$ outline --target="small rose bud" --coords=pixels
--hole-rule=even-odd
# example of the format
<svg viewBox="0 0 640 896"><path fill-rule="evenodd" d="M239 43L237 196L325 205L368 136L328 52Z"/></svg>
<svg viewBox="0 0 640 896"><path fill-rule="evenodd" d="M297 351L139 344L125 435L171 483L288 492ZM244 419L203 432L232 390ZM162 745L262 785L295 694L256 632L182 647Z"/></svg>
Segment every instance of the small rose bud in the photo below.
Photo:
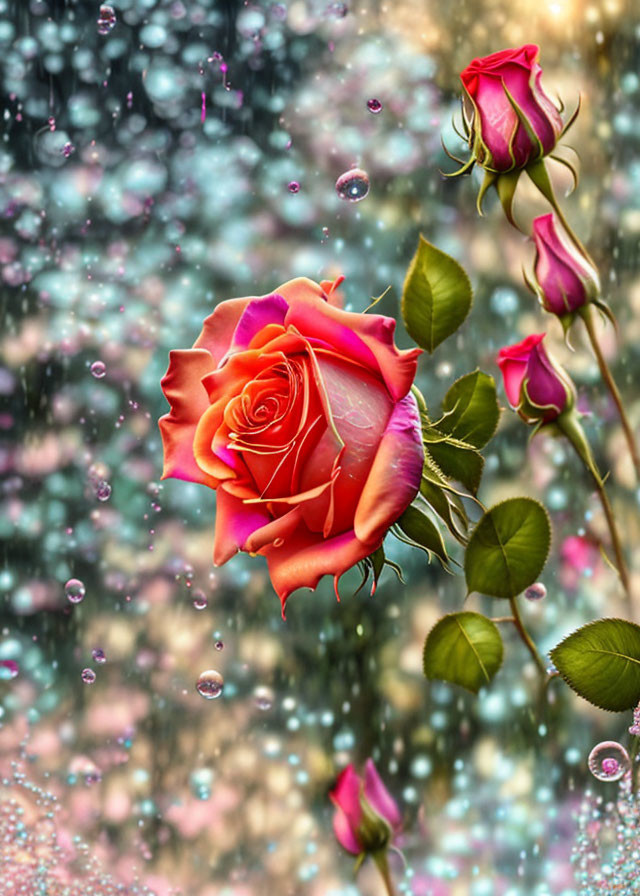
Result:
<svg viewBox="0 0 640 896"><path fill-rule="evenodd" d="M543 422L548 423L556 420L561 415L573 408L575 401L575 388L567 373L548 355L542 343L545 334L533 334L517 344L505 347L498 352L497 361L503 376L504 386L508 401L527 423Z"/></svg>
<svg viewBox="0 0 640 896"><path fill-rule="evenodd" d="M535 281L534 286L543 307L549 312L561 317L571 314L587 304L597 300L600 292L600 285L597 272L578 251L559 229L553 212L534 218L532 232L536 250L534 266Z"/></svg>
<svg viewBox="0 0 640 896"><path fill-rule="evenodd" d="M541 87L542 70L538 62L539 46L528 44L519 48L507 49L482 58L474 59L460 75L465 92L464 105L466 123L469 130L469 143L474 159L482 166L492 172L500 173L523 168L551 153L563 131L563 123L558 111Z"/></svg>
<svg viewBox="0 0 640 896"><path fill-rule="evenodd" d="M378 773L372 760L367 759L364 777L359 776L352 765L347 766L340 775L330 796L335 808L333 824L336 837L344 849L355 855L368 854L378 854L387 849L401 826L401 816L397 805L386 789Z"/></svg>

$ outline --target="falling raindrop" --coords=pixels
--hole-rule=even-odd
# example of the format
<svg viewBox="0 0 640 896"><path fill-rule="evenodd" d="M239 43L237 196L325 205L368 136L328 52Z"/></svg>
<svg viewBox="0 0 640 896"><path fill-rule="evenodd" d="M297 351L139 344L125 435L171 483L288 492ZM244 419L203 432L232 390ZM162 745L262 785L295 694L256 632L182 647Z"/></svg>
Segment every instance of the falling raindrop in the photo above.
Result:
<svg viewBox="0 0 640 896"><path fill-rule="evenodd" d="M300 188L300 185L296 180L292 181L288 184L288 188L289 192L295 194L299 192Z"/></svg>
<svg viewBox="0 0 640 896"><path fill-rule="evenodd" d="M93 684L96 679L96 675L94 671L90 668L86 668L82 670L81 677L83 681L87 684Z"/></svg>
<svg viewBox="0 0 640 896"><path fill-rule="evenodd" d="M376 98L372 98L367 101L367 107L371 113L375 114L379 114L382 110L383 106L380 100Z"/></svg>
<svg viewBox="0 0 640 896"><path fill-rule="evenodd" d="M344 200L355 202L359 201L365 198L369 192L370 184L368 175L364 170L357 168L353 168L344 173L337 179L335 187L339 197Z"/></svg>
<svg viewBox="0 0 640 896"><path fill-rule="evenodd" d="M546 586L539 582L533 584L526 589L524 593L525 598L531 601L536 601L541 600L546 597L547 593Z"/></svg>
<svg viewBox="0 0 640 896"><path fill-rule="evenodd" d="M75 578L70 578L65 585L65 593L68 600L72 603L76 604L81 602L85 596L86 590L84 583L80 580Z"/></svg>
<svg viewBox="0 0 640 896"><path fill-rule="evenodd" d="M273 691L269 688L265 686L257 686L253 693L254 702L257 708L263 711L267 711L273 706L274 698Z"/></svg>
<svg viewBox="0 0 640 896"><path fill-rule="evenodd" d="M99 34L106 35L112 31L116 24L116 14L113 7L105 4L100 6L97 22L97 29Z"/></svg>
<svg viewBox="0 0 640 896"><path fill-rule="evenodd" d="M224 686L224 680L222 675L215 670L206 670L201 673L196 684L196 689L201 696L209 700L217 698L222 694Z"/></svg>
<svg viewBox="0 0 640 896"><path fill-rule="evenodd" d="M106 656L104 650L101 648L94 648L92 651L92 657L96 663L100 664L104 664L106 661Z"/></svg>
<svg viewBox="0 0 640 896"><path fill-rule="evenodd" d="M98 379L104 377L106 373L106 366L103 361L97 360L92 363L90 367L90 371L93 376Z"/></svg>
<svg viewBox="0 0 640 896"><path fill-rule="evenodd" d="M98 482L95 490L95 494L99 501L104 502L109 499L111 495L112 489L111 485L105 480L102 480Z"/></svg>
<svg viewBox="0 0 640 896"><path fill-rule="evenodd" d="M206 609L208 604L207 597L201 589L196 589L193 593L193 605L195 609L200 610Z"/></svg>
<svg viewBox="0 0 640 896"><path fill-rule="evenodd" d="M626 749L616 741L603 741L595 746L591 751L588 758L588 766L590 771L598 780L612 782L620 780L632 766Z"/></svg>

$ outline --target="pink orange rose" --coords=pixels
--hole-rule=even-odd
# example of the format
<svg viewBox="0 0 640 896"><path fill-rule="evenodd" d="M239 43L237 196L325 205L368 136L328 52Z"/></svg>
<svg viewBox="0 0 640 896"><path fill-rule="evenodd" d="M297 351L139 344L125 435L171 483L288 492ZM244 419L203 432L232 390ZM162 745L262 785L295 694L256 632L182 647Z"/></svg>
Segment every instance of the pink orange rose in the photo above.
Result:
<svg viewBox="0 0 640 896"><path fill-rule="evenodd" d="M379 548L386 533L416 495L421 478L423 454L420 418L411 390L420 350L399 351L394 342L395 321L384 316L346 312L335 306L335 285L300 278L286 283L270 295L228 300L218 305L191 349L172 351L162 387L172 409L159 421L164 447L164 477L171 476L204 484L217 491L214 562L222 565L238 551L262 554L267 560L270 576L283 608L290 593L301 587L314 588L325 573L335 578Z"/></svg>

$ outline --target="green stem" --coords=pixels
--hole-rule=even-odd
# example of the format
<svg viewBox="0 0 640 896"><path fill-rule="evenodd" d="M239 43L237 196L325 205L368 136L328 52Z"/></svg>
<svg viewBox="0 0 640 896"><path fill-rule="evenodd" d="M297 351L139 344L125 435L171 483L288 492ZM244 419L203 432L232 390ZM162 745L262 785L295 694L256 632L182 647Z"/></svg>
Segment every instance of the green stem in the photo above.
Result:
<svg viewBox="0 0 640 896"><path fill-rule="evenodd" d="M629 743L629 755L631 762L631 783L632 793L636 794L638 789L638 770L640 766L640 763L637 758L640 747L640 738L636 735L631 735Z"/></svg>
<svg viewBox="0 0 640 896"><path fill-rule="evenodd" d="M534 643L526 629L519 610L515 597L511 597L510 602L514 625L521 639L527 648L533 659L543 679L547 678L547 671L544 663L536 648Z"/></svg>
<svg viewBox="0 0 640 896"><path fill-rule="evenodd" d="M585 435L574 410L562 414L555 422L570 442L592 477L605 515L616 560L617 571L627 597L633 607L633 603L629 575L615 518L610 502L604 487L604 483L597 468Z"/></svg>
<svg viewBox="0 0 640 896"><path fill-rule="evenodd" d="M595 354L602 378L610 393L617 408L638 480L640 480L640 456L631 425L625 411L621 396L606 360L602 352L597 336L593 319L593 311L591 305L586 305L580 310L580 314L585 324L591 345Z"/></svg>
<svg viewBox="0 0 640 896"><path fill-rule="evenodd" d="M386 889L387 896L396 896L389 869L386 851L380 851L372 855L380 874Z"/></svg>
<svg viewBox="0 0 640 896"><path fill-rule="evenodd" d="M579 251L594 269L598 269L585 246L574 231L563 212L555 194L551 180L548 173L544 159L543 159L525 168L530 178L552 207L563 227L574 244Z"/></svg>

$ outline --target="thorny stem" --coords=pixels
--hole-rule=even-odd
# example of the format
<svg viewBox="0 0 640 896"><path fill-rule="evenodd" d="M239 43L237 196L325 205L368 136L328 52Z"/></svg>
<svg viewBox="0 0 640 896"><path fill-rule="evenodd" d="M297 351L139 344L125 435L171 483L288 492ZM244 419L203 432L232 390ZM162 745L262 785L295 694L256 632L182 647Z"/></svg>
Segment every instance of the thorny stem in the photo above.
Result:
<svg viewBox="0 0 640 896"><path fill-rule="evenodd" d="M632 428L626 414L620 393L601 349L594 326L592 306L588 305L581 309L580 314L585 324L591 345L595 354L602 378L606 385L617 408L638 480L640 480L640 457Z"/></svg>

